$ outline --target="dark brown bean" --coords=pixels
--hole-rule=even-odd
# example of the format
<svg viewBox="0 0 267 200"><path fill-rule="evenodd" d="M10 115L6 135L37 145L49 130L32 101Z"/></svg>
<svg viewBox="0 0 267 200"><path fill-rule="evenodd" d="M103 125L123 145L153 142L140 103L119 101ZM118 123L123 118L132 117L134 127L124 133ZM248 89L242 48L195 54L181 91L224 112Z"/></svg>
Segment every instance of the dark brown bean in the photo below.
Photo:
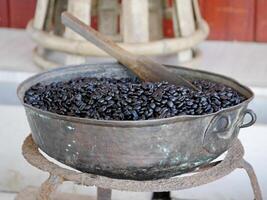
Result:
<svg viewBox="0 0 267 200"><path fill-rule="evenodd" d="M137 79L124 78L120 79L100 78L88 78L77 78L63 82L54 82L50 84L46 84L38 83L25 92L24 102L40 109L64 115L97 119L110 120L141 120L171 117L178 115L198 115L216 112L221 109L236 105L245 100L245 98L233 89L220 83L217 83L205 80L195 80L191 82L201 91L193 91L187 88L168 84L167 82L142 82Z"/></svg>

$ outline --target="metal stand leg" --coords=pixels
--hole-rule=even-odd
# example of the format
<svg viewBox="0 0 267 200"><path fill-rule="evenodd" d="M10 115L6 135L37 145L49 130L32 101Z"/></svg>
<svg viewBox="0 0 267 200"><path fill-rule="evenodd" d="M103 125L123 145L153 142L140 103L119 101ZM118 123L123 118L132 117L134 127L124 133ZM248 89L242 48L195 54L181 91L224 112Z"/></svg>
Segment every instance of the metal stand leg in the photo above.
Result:
<svg viewBox="0 0 267 200"><path fill-rule="evenodd" d="M53 192L55 192L59 185L61 185L63 182L64 181L63 178L54 175L50 175L48 179L42 184L40 188L37 196L37 200L48 200L52 199L50 197Z"/></svg>
<svg viewBox="0 0 267 200"><path fill-rule="evenodd" d="M261 190L255 173L253 168L248 162L243 159L240 164L240 168L241 168L245 169L249 177L253 191L255 200L263 200Z"/></svg>
<svg viewBox="0 0 267 200"><path fill-rule="evenodd" d="M224 160L216 163L212 163L207 167L201 168L192 175L185 177L173 177L172 179L149 181L151 182L139 182L127 180L118 182L116 179L111 180L107 179L105 185L106 186L102 186L102 178L93 174L80 173L60 167L50 162L40 153L31 136L28 136L23 144L23 155L28 162L34 166L44 171L53 173L54 175L50 174L50 177L43 183L38 191L33 187L28 188L17 195L16 199L21 200L29 199L46 200L50 200L55 197L58 199L77 199L81 199L81 195L76 195L68 196L68 194L64 194L50 195L58 189L56 188L66 180L79 184L90 186L94 185L105 187L113 187L114 182L116 183L114 189L118 190L142 192L147 191L172 191L195 187L215 181L227 175L233 171L238 167L239 168L245 169L249 177L254 194L255 200L263 200L260 188L254 171L251 165L242 158L244 154L244 150L239 140L235 140L235 145L230 148ZM97 200L111 200L112 189L97 188ZM163 193L158 192L153 194L154 199L158 199L158 195ZM170 199L170 193L166 192L164 198Z"/></svg>
<svg viewBox="0 0 267 200"><path fill-rule="evenodd" d="M171 193L169 192L154 192L152 198L152 200L171 200Z"/></svg>
<svg viewBox="0 0 267 200"><path fill-rule="evenodd" d="M110 189L97 188L97 200L111 200L111 198L112 190Z"/></svg>

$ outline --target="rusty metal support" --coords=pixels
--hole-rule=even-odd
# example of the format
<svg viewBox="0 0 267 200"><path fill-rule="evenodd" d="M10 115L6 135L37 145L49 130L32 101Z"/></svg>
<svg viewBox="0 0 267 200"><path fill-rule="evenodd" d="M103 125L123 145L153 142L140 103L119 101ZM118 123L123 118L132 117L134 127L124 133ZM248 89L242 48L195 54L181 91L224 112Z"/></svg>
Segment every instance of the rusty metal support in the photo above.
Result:
<svg viewBox="0 0 267 200"><path fill-rule="evenodd" d="M38 192L36 200L51 200L51 195L55 192L59 185L61 185L64 181L64 179L58 176L50 174L49 178L42 184Z"/></svg>
<svg viewBox="0 0 267 200"><path fill-rule="evenodd" d="M263 200L262 195L258 181L254 170L251 164L246 161L243 158L240 163L240 168L244 169L248 175L250 180L250 181L253 191L255 199L256 200Z"/></svg>
<svg viewBox="0 0 267 200"><path fill-rule="evenodd" d="M111 200L111 197L112 193L111 189L108 189L100 188L98 186L97 191L97 200Z"/></svg>
<svg viewBox="0 0 267 200"><path fill-rule="evenodd" d="M39 169L50 173L50 177L44 182L40 188L36 198L38 200L50 200L51 195L57 188L61 184L65 181L71 181L78 184L89 186L97 186L97 200L111 200L112 189L124 191L133 191L138 192L151 191L149 192L173 191L195 187L215 181L229 174L236 169L239 168L245 169L250 179L250 180L254 194L255 200L263 200L262 195L256 175L251 165L243 159L244 154L244 150L239 140L235 141L227 153L225 157L221 162L217 162L195 172L195 173L180 177L181 176L166 179L147 181L137 181L129 180L113 179L101 176L90 174L77 172L63 168L47 160L38 150L38 148L30 135L26 139L22 148L25 159L31 164Z"/></svg>

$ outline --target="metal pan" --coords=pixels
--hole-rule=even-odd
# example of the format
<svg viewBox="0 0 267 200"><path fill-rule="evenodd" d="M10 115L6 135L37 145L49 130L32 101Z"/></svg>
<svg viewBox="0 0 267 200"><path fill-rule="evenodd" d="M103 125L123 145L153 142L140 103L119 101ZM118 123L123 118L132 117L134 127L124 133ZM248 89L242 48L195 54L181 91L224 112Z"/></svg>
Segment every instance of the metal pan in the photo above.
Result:
<svg viewBox="0 0 267 200"><path fill-rule="evenodd" d="M207 164L219 156L229 148L233 141L237 138L240 128L251 126L256 121L256 116L252 111L247 109L248 104L252 99L254 95L250 89L227 77L207 72L188 69L175 66L166 66L175 73L179 74L190 80L197 79L206 79L223 83L233 88L246 97L246 100L238 105L225 109L215 113L198 116L190 116L186 115L162 119L134 121L110 121L89 119L65 116L40 110L24 103L23 98L26 90L38 82L49 83L55 81L60 81L82 76L83 77L114 77L114 78L134 76L122 66L116 63L110 63L108 64L90 64L61 68L42 73L32 77L23 82L18 88L18 96L25 109L34 140L41 150L57 160L65 164L81 171L110 177L123 179L146 180L167 178L190 171L199 166ZM251 115L251 121L245 124L242 123L245 115Z"/></svg>

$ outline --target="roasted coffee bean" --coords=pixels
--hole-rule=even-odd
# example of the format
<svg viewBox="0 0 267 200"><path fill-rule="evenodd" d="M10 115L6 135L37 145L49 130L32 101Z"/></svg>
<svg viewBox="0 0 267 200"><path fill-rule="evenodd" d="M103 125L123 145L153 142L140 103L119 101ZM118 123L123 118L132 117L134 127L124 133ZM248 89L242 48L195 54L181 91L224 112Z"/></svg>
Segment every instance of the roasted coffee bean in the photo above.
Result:
<svg viewBox="0 0 267 200"><path fill-rule="evenodd" d="M151 102L153 103L150 103L150 108L154 109L156 107L155 103Z"/></svg>
<svg viewBox="0 0 267 200"><path fill-rule="evenodd" d="M166 117L168 112L168 108L164 107L163 107L160 112L160 114L159 118L165 118Z"/></svg>
<svg viewBox="0 0 267 200"><path fill-rule="evenodd" d="M189 106L192 106L194 104L192 100L189 100L185 103Z"/></svg>
<svg viewBox="0 0 267 200"><path fill-rule="evenodd" d="M239 104L246 98L231 88L222 84L204 80L196 80L191 82L201 91L194 91L188 88L172 85L165 82L142 82L137 79L124 78L120 79L100 78L76 78L71 80L62 82L54 82L50 84L45 84L39 83L28 89L25 93L24 102L40 109L58 114L85 118L89 118L103 120L140 120L157 119L171 117L179 115L201 115L216 112L221 109L230 107Z"/></svg>
<svg viewBox="0 0 267 200"><path fill-rule="evenodd" d="M108 101L112 99L112 96L108 96L104 99Z"/></svg>
<svg viewBox="0 0 267 200"><path fill-rule="evenodd" d="M139 117L136 111L134 109L131 114L132 114L133 118L133 120L138 120L139 118Z"/></svg>
<svg viewBox="0 0 267 200"><path fill-rule="evenodd" d="M100 113L101 112L103 112L108 108L106 106L103 106L99 108Z"/></svg>
<svg viewBox="0 0 267 200"><path fill-rule="evenodd" d="M161 111L161 107L156 107L155 110L155 112L159 113Z"/></svg>
<svg viewBox="0 0 267 200"><path fill-rule="evenodd" d="M177 108L180 108L184 106L184 105L183 101L181 104L180 102L177 106Z"/></svg>
<svg viewBox="0 0 267 200"><path fill-rule="evenodd" d="M98 102L100 103L102 103L106 100L102 99L99 99Z"/></svg>
<svg viewBox="0 0 267 200"><path fill-rule="evenodd" d="M138 105L134 107L134 109L139 111L139 109L140 111L142 107L139 105Z"/></svg>
<svg viewBox="0 0 267 200"><path fill-rule="evenodd" d="M175 102L177 99L178 98L174 96L170 96L169 99L170 101Z"/></svg>
<svg viewBox="0 0 267 200"><path fill-rule="evenodd" d="M168 101L167 104L171 109L174 105L175 104L171 101Z"/></svg>
<svg viewBox="0 0 267 200"><path fill-rule="evenodd" d="M169 101L165 99L166 100L163 100L159 103L164 104L165 104Z"/></svg>

